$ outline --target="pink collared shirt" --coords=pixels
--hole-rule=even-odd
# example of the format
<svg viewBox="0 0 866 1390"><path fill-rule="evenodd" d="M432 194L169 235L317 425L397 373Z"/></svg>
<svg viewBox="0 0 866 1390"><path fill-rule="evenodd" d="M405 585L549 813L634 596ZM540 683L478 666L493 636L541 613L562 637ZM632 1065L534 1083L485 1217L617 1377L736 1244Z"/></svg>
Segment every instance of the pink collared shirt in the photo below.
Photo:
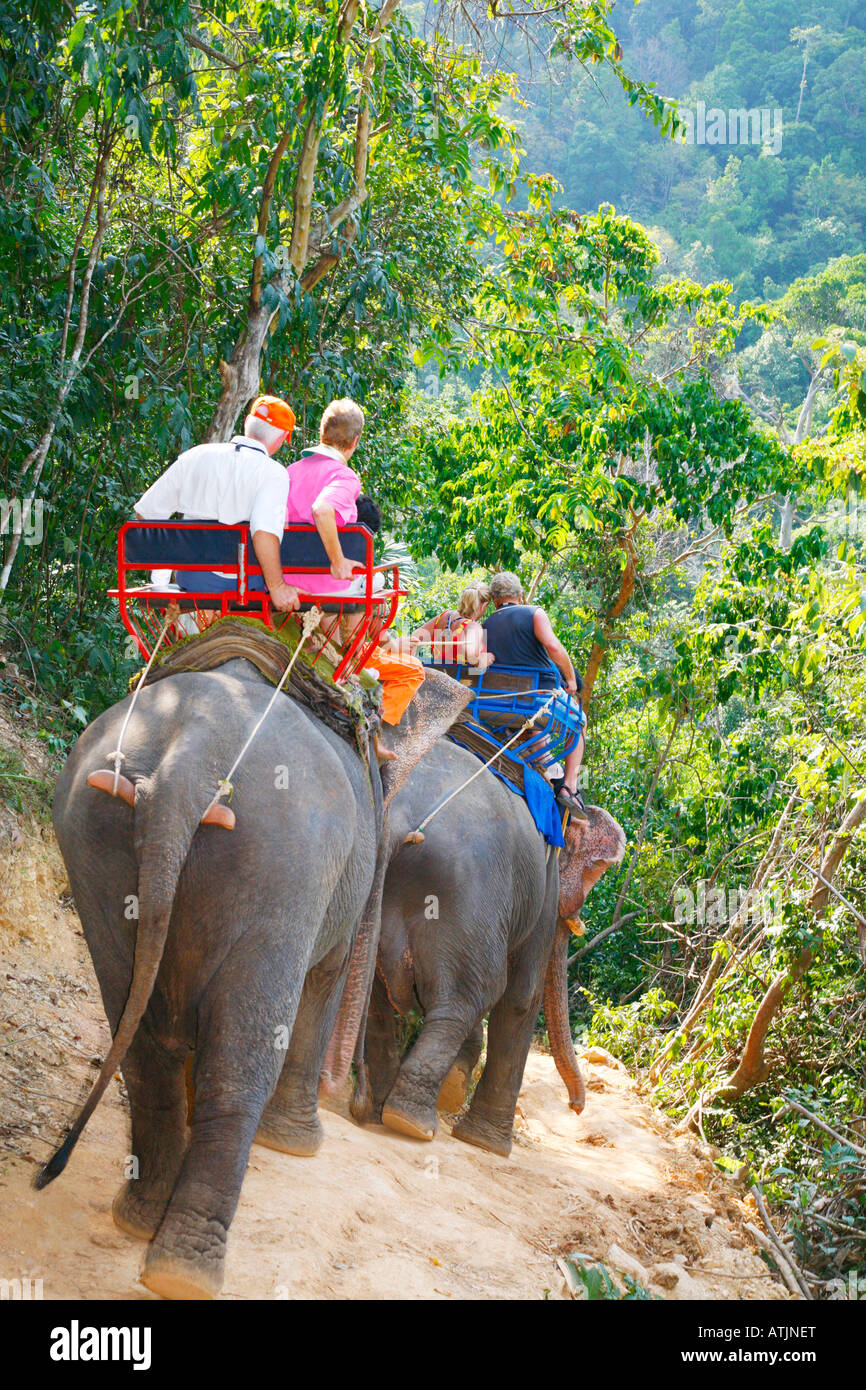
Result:
<svg viewBox="0 0 866 1390"><path fill-rule="evenodd" d="M338 525L352 525L357 519L356 501L361 491L361 480L336 450L321 444L313 449L305 450L302 458L288 468L289 492L286 514L286 524L313 524L313 504L317 501L333 507Z"/></svg>
<svg viewBox="0 0 866 1390"><path fill-rule="evenodd" d="M357 519L356 501L362 486L360 478L347 464L338 451L324 444L304 451L302 458L288 468L289 494L286 512L286 525L301 524L314 524L313 505L318 501L333 508L337 526L353 525ZM350 582L335 579L330 575L284 572L284 582L308 592L325 593L345 592Z"/></svg>

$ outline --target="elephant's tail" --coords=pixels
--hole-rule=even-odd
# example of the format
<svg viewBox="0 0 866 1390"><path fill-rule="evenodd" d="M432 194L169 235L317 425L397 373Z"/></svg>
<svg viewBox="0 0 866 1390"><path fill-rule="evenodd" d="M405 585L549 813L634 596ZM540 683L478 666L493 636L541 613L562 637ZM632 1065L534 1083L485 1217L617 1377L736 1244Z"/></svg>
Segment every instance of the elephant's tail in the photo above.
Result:
<svg viewBox="0 0 866 1390"><path fill-rule="evenodd" d="M585 1087L574 1050L568 1008L567 985L567 963L570 928L560 917L557 921L556 935L545 978L543 1005L549 1040L556 1067L568 1091L570 1108L579 1114L585 1106Z"/></svg>
<svg viewBox="0 0 866 1390"><path fill-rule="evenodd" d="M179 878L190 849L208 794L203 779L201 788L189 786L189 778L184 779L188 792L183 802L170 794L170 782L177 782L165 760L152 779L138 780L134 790L134 834L139 867L138 887L139 911L132 976L128 997L110 1047L99 1074L65 1141L38 1172L34 1181L35 1188L44 1188L63 1171L75 1144L132 1043L151 996L162 959Z"/></svg>

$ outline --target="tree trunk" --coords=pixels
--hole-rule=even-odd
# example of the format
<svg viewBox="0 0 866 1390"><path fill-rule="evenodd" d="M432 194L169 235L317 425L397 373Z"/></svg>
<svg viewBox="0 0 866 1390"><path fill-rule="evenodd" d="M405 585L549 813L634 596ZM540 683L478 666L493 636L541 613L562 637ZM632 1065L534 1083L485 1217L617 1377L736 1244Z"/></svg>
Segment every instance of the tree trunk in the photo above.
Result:
<svg viewBox="0 0 866 1390"><path fill-rule="evenodd" d="M89 202L72 252L60 352L60 382L49 422L36 446L24 460L19 479L19 492L24 501L20 513L20 522L13 532L7 557L0 576L0 598L5 593L23 536L27 530L33 502L65 402L78 376L89 319L89 304L93 276L98 262L108 225L105 195L112 138L105 133L93 177ZM72 352L67 363L65 356L74 297L75 265L94 204L97 210L97 221L82 282L77 330ZM25 480L32 467L28 497L23 497Z"/></svg>
<svg viewBox="0 0 866 1390"><path fill-rule="evenodd" d="M769 1068L764 1058L764 1045L768 1031L788 992L807 972L816 957L812 948L804 948L789 969L776 975L766 992L754 1016L739 1065L727 1082L716 1094L719 1099L735 1099L767 1078ZM845 818L822 862L809 905L817 917L822 916L828 903L832 879L850 843L853 833L866 817L866 798L859 800Z"/></svg>
<svg viewBox="0 0 866 1390"><path fill-rule="evenodd" d="M799 415L792 443L792 447L798 445L809 435L814 411L814 404L824 371L820 368L813 373ZM791 548L793 519L797 503L796 495L792 493L786 496L782 505L780 521L780 548L788 552Z"/></svg>
<svg viewBox="0 0 866 1390"><path fill-rule="evenodd" d="M602 639L594 641L583 677L584 685L582 693L582 701L585 709L589 707L596 678L607 654L610 636L614 625L628 604L634 589L636 577L636 555L633 539L636 522L623 534L622 543L626 558L619 590L616 598L604 617L602 631Z"/></svg>
<svg viewBox="0 0 866 1390"><path fill-rule="evenodd" d="M291 270L304 290L309 293L339 261L356 234L352 225L342 235L339 250L320 249L366 201L366 176L369 154L369 100L378 42L392 18L400 0L384 0L375 27L366 42L366 52L359 90L353 163L353 190L312 228L311 224L317 168L323 127L328 108L328 93L310 114L305 130L294 183L292 224L288 257ZM269 333L275 325L277 310L262 308L262 255L254 258L247 321L228 362L220 362L222 392L205 438L209 441L229 438L240 412L260 390L262 357ZM278 170L290 142L291 128L286 129L274 149L263 186L257 222L258 236L266 237ZM343 0L338 17L338 39L344 48L349 42L360 7L359 0ZM268 283L275 288L285 288L281 270Z"/></svg>
<svg viewBox="0 0 866 1390"><path fill-rule="evenodd" d="M241 410L259 393L262 354L269 325L276 309L260 308L256 310L249 309L246 328L236 344L228 362L220 361L219 368L222 384L222 393L205 437L205 442L226 440L230 438Z"/></svg>

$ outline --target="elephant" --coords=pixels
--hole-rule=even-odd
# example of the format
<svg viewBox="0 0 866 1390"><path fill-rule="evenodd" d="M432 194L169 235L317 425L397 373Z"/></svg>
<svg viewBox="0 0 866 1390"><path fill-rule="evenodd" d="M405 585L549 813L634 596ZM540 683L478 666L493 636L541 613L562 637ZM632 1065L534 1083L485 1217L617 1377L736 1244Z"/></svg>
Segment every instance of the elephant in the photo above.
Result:
<svg viewBox="0 0 866 1390"><path fill-rule="evenodd" d="M489 1010L487 1061L468 1110L456 1120L453 1136L505 1157L511 1152L514 1114L530 1043L542 1001L553 1055L575 1112L583 1110L584 1090L570 1032L566 987L570 919L578 915L589 891L608 867L623 860L626 836L616 821L601 808L587 807L587 821L570 821L560 857L544 844L524 801L486 770L430 821L422 844L403 844L404 838L435 806L479 770L476 757L443 738L409 776L390 808L390 861L385 878L377 965L352 1111L360 1121L381 1120L387 1127L427 1141L437 1133L437 1096L444 1109L459 1109L482 1045L482 1020ZM406 1014L418 999L424 1016L423 1029L404 1059L397 1046L395 1013Z"/></svg>
<svg viewBox="0 0 866 1390"><path fill-rule="evenodd" d="M141 1280L165 1298L213 1298L221 1288L227 1237L254 1137L289 1152L313 1153L321 1138L316 1096L325 1049L339 1005L350 949L377 879L388 797L464 706L468 693L444 675L430 676L416 698L413 720L391 735L398 757L381 776L378 766L287 694L280 693L233 776L232 812L201 817L274 692L251 662L235 657L214 670L175 673L142 688L124 739L122 797L106 795L105 768L118 745L132 696L107 710L84 731L63 768L55 792L54 824L114 1041L93 1087L66 1140L35 1178L39 1188L56 1178L115 1070L120 1066L129 1094L136 1176L128 1180L113 1203L114 1220L124 1231L149 1241ZM373 902L365 919L378 931L378 908ZM192 1102L188 1105L186 1075L190 1057Z"/></svg>

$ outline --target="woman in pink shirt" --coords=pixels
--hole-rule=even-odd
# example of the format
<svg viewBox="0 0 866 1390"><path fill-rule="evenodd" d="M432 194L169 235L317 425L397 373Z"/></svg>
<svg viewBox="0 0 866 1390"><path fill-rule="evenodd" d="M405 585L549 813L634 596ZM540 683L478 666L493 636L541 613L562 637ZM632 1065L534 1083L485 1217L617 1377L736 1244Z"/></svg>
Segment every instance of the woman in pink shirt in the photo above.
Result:
<svg viewBox="0 0 866 1390"><path fill-rule="evenodd" d="M283 581L300 589L320 593L346 593L355 572L364 566L346 559L343 554L337 527L355 524L357 517L356 502L362 487L359 475L347 465L357 447L364 422L363 412L357 404L347 398L331 402L324 412L320 428L320 445L304 450L300 459L288 468L289 484L286 524L315 524L330 561L330 576L285 572Z"/></svg>

